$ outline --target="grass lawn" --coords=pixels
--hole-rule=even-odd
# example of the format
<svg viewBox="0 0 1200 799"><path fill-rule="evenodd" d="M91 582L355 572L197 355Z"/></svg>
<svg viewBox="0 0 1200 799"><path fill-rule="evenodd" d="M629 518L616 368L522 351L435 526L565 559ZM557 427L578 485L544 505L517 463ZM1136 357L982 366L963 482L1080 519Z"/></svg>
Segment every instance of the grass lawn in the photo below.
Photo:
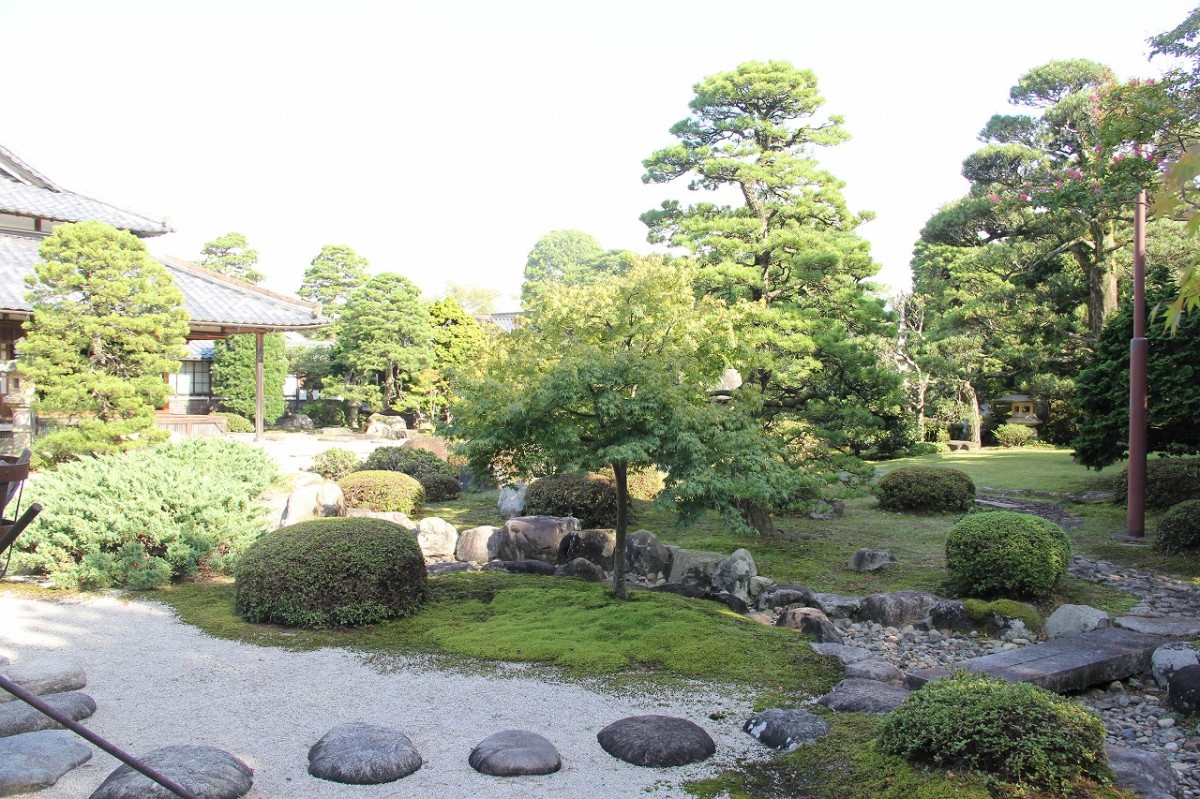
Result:
<svg viewBox="0 0 1200 799"><path fill-rule="evenodd" d="M1113 478L1121 472L1122 466L1114 465L1097 472L1074 463L1072 452L1068 450L984 448L980 450L931 455L881 462L874 465L881 471L886 472L905 466L932 466L958 469L968 474L978 487L1064 492L1106 489Z"/></svg>

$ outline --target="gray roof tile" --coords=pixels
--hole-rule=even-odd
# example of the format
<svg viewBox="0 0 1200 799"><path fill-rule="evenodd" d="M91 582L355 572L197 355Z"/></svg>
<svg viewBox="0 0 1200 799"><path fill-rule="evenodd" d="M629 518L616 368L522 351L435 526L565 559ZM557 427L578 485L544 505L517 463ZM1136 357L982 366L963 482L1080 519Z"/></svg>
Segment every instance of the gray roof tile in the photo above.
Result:
<svg viewBox="0 0 1200 799"><path fill-rule="evenodd" d="M40 187L4 180L0 184L0 211L26 216L41 217L58 221L72 222L95 220L110 224L118 228L145 235L157 235L170 232L170 228L161 222L133 213L125 211L103 202L65 191L55 191Z"/></svg>

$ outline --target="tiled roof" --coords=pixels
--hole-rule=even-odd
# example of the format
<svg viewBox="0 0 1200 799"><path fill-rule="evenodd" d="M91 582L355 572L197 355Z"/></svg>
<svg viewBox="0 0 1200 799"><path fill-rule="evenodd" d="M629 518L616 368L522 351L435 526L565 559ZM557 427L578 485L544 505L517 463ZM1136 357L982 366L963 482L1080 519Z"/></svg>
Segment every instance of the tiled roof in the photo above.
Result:
<svg viewBox="0 0 1200 799"><path fill-rule="evenodd" d="M170 232L170 228L163 223L115 207L103 202L65 191L57 191L0 179L0 212L67 222L95 220L142 235L158 235Z"/></svg>
<svg viewBox="0 0 1200 799"><path fill-rule="evenodd" d="M236 332L239 328L268 330L309 329L324 327L330 321L320 316L320 306L256 287L183 262L159 259L170 272L184 296L184 303L190 315L193 326L218 327L225 332ZM24 276L33 274L33 266L39 259L40 237L0 234L0 312L29 313L33 310L24 297L27 289Z"/></svg>

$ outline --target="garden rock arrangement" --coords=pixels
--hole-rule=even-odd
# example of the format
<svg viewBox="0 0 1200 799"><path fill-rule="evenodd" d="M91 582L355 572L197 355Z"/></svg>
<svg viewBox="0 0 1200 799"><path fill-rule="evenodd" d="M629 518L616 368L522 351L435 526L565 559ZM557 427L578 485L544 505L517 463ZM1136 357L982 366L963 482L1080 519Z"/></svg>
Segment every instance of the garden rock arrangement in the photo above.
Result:
<svg viewBox="0 0 1200 799"><path fill-rule="evenodd" d="M527 730L506 730L489 735L473 749L468 758L469 766L483 774L500 777L542 775L558 772L562 764L561 757L552 743L542 736Z"/></svg>
<svg viewBox="0 0 1200 799"><path fill-rule="evenodd" d="M744 724L743 730L767 746L784 751L791 751L802 745L819 739L828 734L831 728L827 721L803 709L769 709L754 716Z"/></svg>
<svg viewBox="0 0 1200 799"><path fill-rule="evenodd" d="M351 785L381 784L395 781L420 769L424 762L422 756L408 736L398 730L360 722L340 725L329 731L308 751L309 774L318 778Z"/></svg>
<svg viewBox="0 0 1200 799"><path fill-rule="evenodd" d="M715 753L715 743L705 730L687 719L658 715L643 715L625 718L611 724L599 732L597 738L603 749L615 758L638 766L659 767L677 766L704 760Z"/></svg>

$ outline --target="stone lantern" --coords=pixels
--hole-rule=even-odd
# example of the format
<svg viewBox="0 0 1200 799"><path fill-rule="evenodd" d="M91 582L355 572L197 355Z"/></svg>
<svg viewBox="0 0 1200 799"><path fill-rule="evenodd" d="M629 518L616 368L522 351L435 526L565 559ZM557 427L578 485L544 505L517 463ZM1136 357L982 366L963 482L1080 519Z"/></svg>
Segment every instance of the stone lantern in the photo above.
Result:
<svg viewBox="0 0 1200 799"><path fill-rule="evenodd" d="M996 403L1009 403L1012 409L1006 423L1024 425L1035 429L1042 421L1037 415L1037 402L1028 395L1020 394L1012 394L997 399Z"/></svg>

